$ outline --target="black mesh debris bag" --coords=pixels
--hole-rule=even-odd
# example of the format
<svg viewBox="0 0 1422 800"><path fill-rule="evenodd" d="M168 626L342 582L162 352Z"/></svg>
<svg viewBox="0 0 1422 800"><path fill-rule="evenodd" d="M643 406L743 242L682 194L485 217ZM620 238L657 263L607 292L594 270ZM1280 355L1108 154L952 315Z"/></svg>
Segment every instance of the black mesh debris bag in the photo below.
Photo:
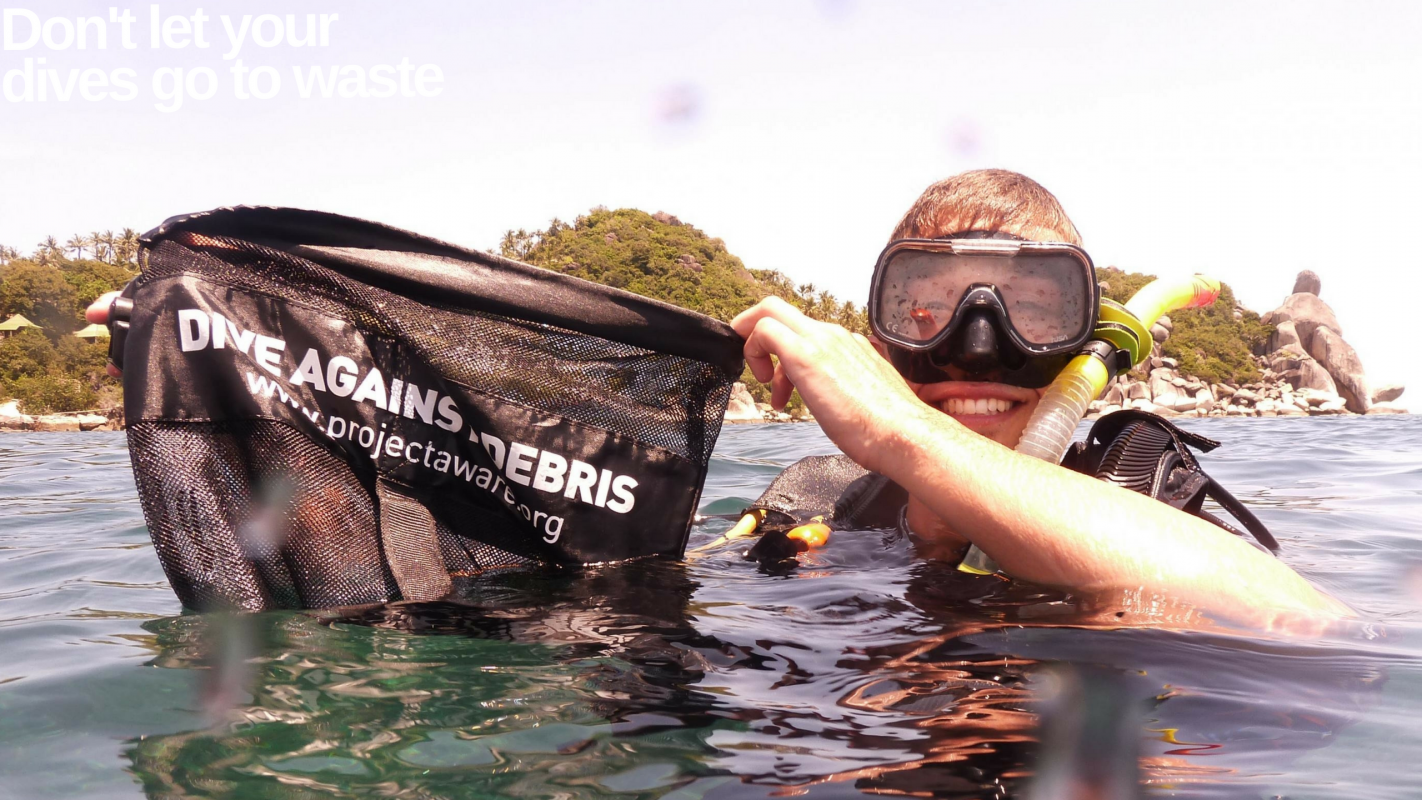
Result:
<svg viewBox="0 0 1422 800"><path fill-rule="evenodd" d="M682 554L733 380L741 373L741 340L722 323L656 301L364 221L311 211L241 207L172 218L143 237L142 273L115 307L114 359L123 367L130 452L146 519L167 576L185 607L309 608L443 597L456 577L507 566L586 563Z"/></svg>

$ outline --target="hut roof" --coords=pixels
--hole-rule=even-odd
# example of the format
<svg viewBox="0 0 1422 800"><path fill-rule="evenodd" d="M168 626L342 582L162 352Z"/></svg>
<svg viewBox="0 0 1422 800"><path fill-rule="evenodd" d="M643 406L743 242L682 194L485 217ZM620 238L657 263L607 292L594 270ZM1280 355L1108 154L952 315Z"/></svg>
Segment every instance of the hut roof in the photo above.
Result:
<svg viewBox="0 0 1422 800"><path fill-rule="evenodd" d="M92 323L76 332L72 335L82 338L110 338L110 332L107 326L99 323Z"/></svg>
<svg viewBox="0 0 1422 800"><path fill-rule="evenodd" d="M15 314L3 322L0 322L0 331L4 331L11 332L20 330L24 328L41 328L20 314Z"/></svg>

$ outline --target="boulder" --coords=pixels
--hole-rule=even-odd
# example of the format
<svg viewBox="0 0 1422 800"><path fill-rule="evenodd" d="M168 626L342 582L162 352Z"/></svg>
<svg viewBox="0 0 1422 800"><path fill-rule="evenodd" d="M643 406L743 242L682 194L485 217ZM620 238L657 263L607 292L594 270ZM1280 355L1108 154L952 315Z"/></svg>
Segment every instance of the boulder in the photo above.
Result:
<svg viewBox="0 0 1422 800"><path fill-rule="evenodd" d="M1301 359L1293 354L1286 352L1280 352L1275 355L1269 363L1270 369L1278 374L1282 374L1292 370L1296 370L1300 368L1301 364Z"/></svg>
<svg viewBox="0 0 1422 800"><path fill-rule="evenodd" d="M1169 333L1173 333L1173 323L1168 315L1163 315L1157 320L1156 324L1165 329Z"/></svg>
<svg viewBox="0 0 1422 800"><path fill-rule="evenodd" d="M81 431L88 431L97 430L109 423L109 419L105 416L94 414L78 414L73 417L78 424Z"/></svg>
<svg viewBox="0 0 1422 800"><path fill-rule="evenodd" d="M764 416L744 383L736 382L733 386L725 417L727 422L737 422L762 421Z"/></svg>
<svg viewBox="0 0 1422 800"><path fill-rule="evenodd" d="M1407 409L1391 401L1382 401L1371 404L1366 414L1371 415L1398 414L1406 414L1410 412Z"/></svg>
<svg viewBox="0 0 1422 800"><path fill-rule="evenodd" d="M1321 287L1321 279L1317 274L1310 270L1303 270L1297 275L1295 284L1293 290L1293 294L1304 293L1319 295Z"/></svg>
<svg viewBox="0 0 1422 800"><path fill-rule="evenodd" d="M1126 397L1128 401L1136 401L1140 400L1149 401L1151 396L1150 391L1145 383L1137 381L1130 384L1126 392Z"/></svg>
<svg viewBox="0 0 1422 800"><path fill-rule="evenodd" d="M1307 407L1316 407L1339 399L1336 393L1323 391L1314 389L1304 389L1299 392L1297 396L1302 399Z"/></svg>
<svg viewBox="0 0 1422 800"><path fill-rule="evenodd" d="M1199 410L1206 413L1212 410L1215 406L1215 400L1208 387L1202 387L1195 392L1196 407Z"/></svg>
<svg viewBox="0 0 1422 800"><path fill-rule="evenodd" d="M1280 405L1275 412L1279 416L1306 416L1307 412L1302 408L1295 404L1290 404L1286 405Z"/></svg>
<svg viewBox="0 0 1422 800"><path fill-rule="evenodd" d="M1154 413L1159 410L1151 401L1144 399L1133 399L1127 402L1127 408L1135 409Z"/></svg>
<svg viewBox="0 0 1422 800"><path fill-rule="evenodd" d="M1252 391L1248 389L1240 389L1234 395L1232 399L1232 403L1240 403L1252 405L1257 403L1260 398Z"/></svg>
<svg viewBox="0 0 1422 800"><path fill-rule="evenodd" d="M1154 370L1149 380L1149 389L1152 400L1158 405L1173 405L1178 392L1167 376L1168 370Z"/></svg>
<svg viewBox="0 0 1422 800"><path fill-rule="evenodd" d="M1158 343L1162 343L1166 341L1170 333L1168 330L1158 324L1151 325L1150 332L1154 341Z"/></svg>
<svg viewBox="0 0 1422 800"><path fill-rule="evenodd" d="M1228 398L1233 396L1237 391L1235 388L1225 384L1215 384L1213 387L1213 392L1217 398Z"/></svg>
<svg viewBox="0 0 1422 800"><path fill-rule="evenodd" d="M1325 392L1329 394L1337 394L1337 388L1327 370L1310 357L1302 358L1298 371L1290 370L1285 373L1285 377L1295 390L1313 390Z"/></svg>
<svg viewBox="0 0 1422 800"><path fill-rule="evenodd" d="M1365 413L1370 402L1371 394L1364 369L1356 352L1338 333L1327 328L1319 327L1310 339L1309 350L1314 359L1325 368L1334 381L1337 393L1346 400L1348 409L1355 413Z"/></svg>
<svg viewBox="0 0 1422 800"><path fill-rule="evenodd" d="M1121 406L1125 401L1125 391L1120 384L1113 382L1107 389L1102 398L1102 402L1106 405L1110 405Z"/></svg>
<svg viewBox="0 0 1422 800"><path fill-rule="evenodd" d="M1334 415L1346 413L1346 401L1339 396L1317 406L1311 407L1308 413L1312 415Z"/></svg>
<svg viewBox="0 0 1422 800"><path fill-rule="evenodd" d="M37 418L33 430L44 432L76 432L81 430L79 422L73 416L42 416Z"/></svg>
<svg viewBox="0 0 1422 800"><path fill-rule="evenodd" d="M1341 327L1332 309L1315 294L1297 293L1289 296L1279 308L1267 313L1262 319L1267 324L1278 325L1285 321L1293 321L1296 335L1306 349L1315 330L1323 327L1342 335Z"/></svg>
<svg viewBox="0 0 1422 800"><path fill-rule="evenodd" d="M28 429L32 427L35 420L31 415L24 414L18 410L18 401L10 400L0 405L0 429L19 430Z"/></svg>
<svg viewBox="0 0 1422 800"><path fill-rule="evenodd" d="M1295 323L1291 320L1283 320L1276 324L1274 333L1270 336L1268 344L1268 352L1272 353L1291 346L1296 347L1300 353L1302 348Z"/></svg>
<svg viewBox="0 0 1422 800"><path fill-rule="evenodd" d="M1188 412L1193 411L1198 407L1199 403L1195 396L1188 394L1178 394L1174 402L1168 406L1178 412Z"/></svg>
<svg viewBox="0 0 1422 800"><path fill-rule="evenodd" d="M1404 393L1405 387L1401 384L1383 384L1373 389L1370 399L1372 403L1384 403L1396 400Z"/></svg>

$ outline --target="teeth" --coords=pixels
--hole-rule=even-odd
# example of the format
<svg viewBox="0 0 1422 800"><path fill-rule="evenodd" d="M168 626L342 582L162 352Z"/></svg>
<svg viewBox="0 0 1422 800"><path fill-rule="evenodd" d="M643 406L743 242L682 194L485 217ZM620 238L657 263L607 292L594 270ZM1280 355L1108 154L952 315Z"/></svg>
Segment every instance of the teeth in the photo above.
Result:
<svg viewBox="0 0 1422 800"><path fill-rule="evenodd" d="M945 403L944 410L951 415L965 416L970 415L986 415L1002 413L1008 411L1016 405L1015 401L1005 399L991 398L968 399L964 398L949 398Z"/></svg>

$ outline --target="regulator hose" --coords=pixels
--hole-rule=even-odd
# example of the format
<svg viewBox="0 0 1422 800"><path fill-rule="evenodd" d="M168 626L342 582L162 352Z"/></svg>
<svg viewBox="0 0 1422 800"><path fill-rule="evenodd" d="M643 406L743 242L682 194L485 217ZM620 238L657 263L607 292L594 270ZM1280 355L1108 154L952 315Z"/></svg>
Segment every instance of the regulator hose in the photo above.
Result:
<svg viewBox="0 0 1422 800"><path fill-rule="evenodd" d="M1073 359L1048 388L1034 411L1016 448L1017 452L1057 465L1069 446L1077 426L1084 417L1091 402L1102 394L1111 378L1128 371L1148 358L1153 343L1149 328L1162 316L1172 310L1209 306L1218 297L1221 287L1219 281L1200 275L1185 278L1158 279L1141 288L1124 306L1102 299L1100 319L1092 341ZM997 564L973 544L958 569L979 575L999 572Z"/></svg>

